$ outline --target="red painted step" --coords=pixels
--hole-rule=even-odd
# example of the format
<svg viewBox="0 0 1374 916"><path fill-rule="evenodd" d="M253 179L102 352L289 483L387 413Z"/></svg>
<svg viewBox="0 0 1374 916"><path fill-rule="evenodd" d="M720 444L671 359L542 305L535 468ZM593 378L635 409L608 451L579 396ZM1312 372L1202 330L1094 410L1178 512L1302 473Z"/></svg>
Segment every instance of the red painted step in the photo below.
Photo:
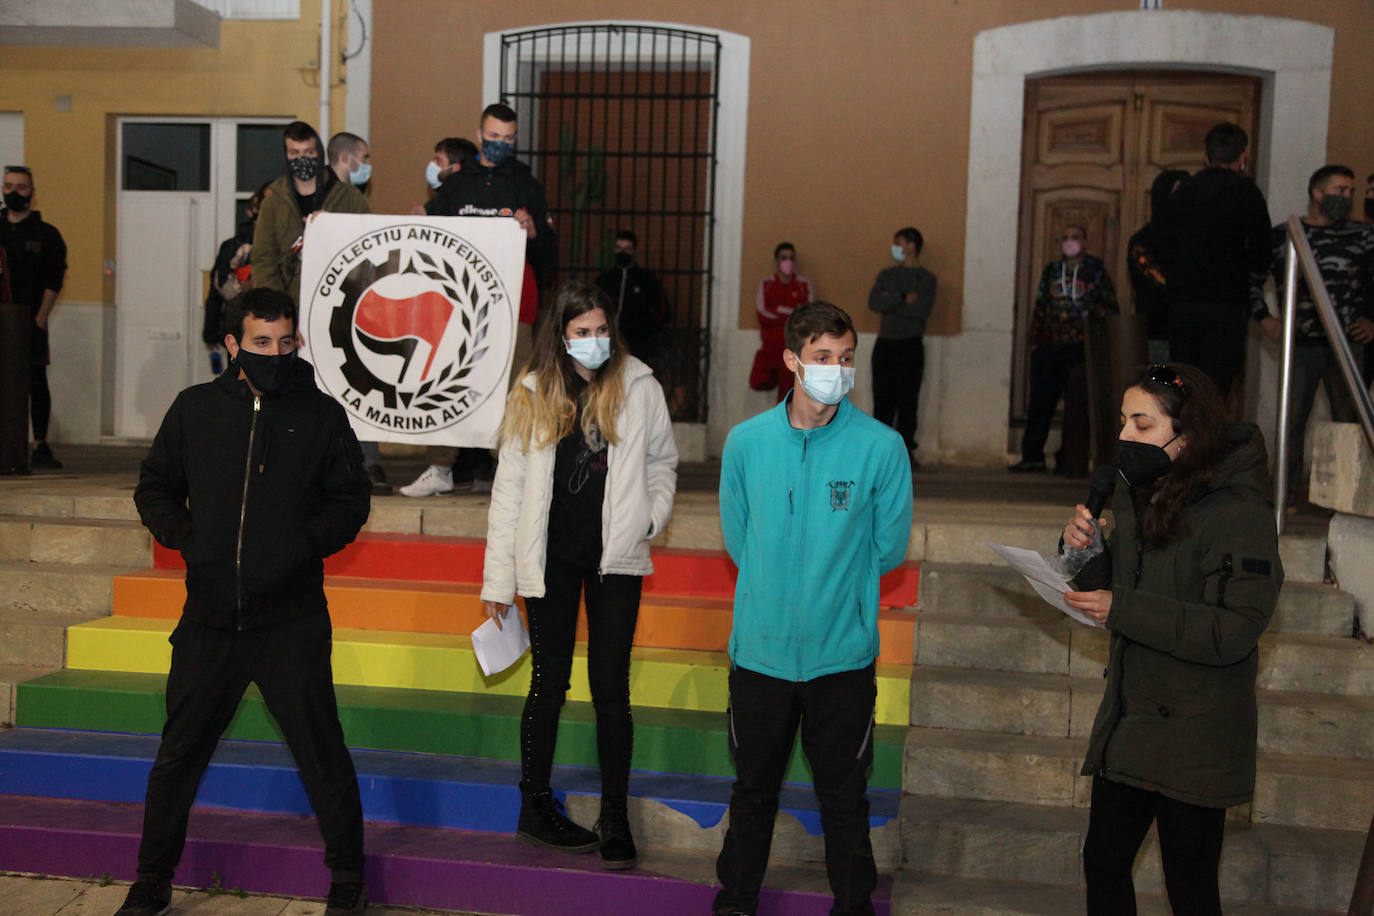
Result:
<svg viewBox="0 0 1374 916"><path fill-rule="evenodd" d="M376 579L481 584L485 543L482 539L411 534L365 533L342 551L324 560L325 575ZM652 548L655 573L644 581L644 595L674 596L733 601L737 569L724 551L664 548ZM882 578L880 596L881 607L902 608L915 606L918 595L919 564L907 563ZM181 554L155 543L154 567L158 569L185 569Z"/></svg>

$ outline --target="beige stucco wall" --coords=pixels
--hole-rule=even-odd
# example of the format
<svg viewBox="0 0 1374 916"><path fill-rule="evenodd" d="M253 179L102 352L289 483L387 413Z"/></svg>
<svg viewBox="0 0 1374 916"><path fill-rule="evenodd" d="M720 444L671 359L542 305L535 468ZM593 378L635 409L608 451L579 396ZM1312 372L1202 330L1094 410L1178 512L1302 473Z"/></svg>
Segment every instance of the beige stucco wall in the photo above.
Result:
<svg viewBox="0 0 1374 916"><path fill-rule="evenodd" d="M449 134L472 135L481 105L482 36L489 32L576 21L629 20L672 22L736 32L751 40L749 102L741 281L737 300L719 306L739 313L739 327L754 327L751 300L758 278L771 269L771 247L785 237L798 245L801 267L829 297L860 312L875 271L885 266L891 232L910 222L921 228L927 239L926 264L939 275L941 291L931 333L950 334L961 328L973 44L979 31L1034 19L1138 9L1136 1L1058 0L912 4L890 0L859 0L844 4L803 0L788 5L656 0L533 0L520 4L483 4L446 0L393 0L376 6L372 123L374 158L389 164L377 177L376 200L381 208L405 207L425 193L420 173L436 138ZM1374 84L1374 20L1367 0L1336 0L1298 5L1282 0L1170 0L1167 8L1304 18L1336 29L1327 157L1349 162L1360 172L1374 171L1374 126L1362 88ZM877 329L871 315L858 314L863 329Z"/></svg>

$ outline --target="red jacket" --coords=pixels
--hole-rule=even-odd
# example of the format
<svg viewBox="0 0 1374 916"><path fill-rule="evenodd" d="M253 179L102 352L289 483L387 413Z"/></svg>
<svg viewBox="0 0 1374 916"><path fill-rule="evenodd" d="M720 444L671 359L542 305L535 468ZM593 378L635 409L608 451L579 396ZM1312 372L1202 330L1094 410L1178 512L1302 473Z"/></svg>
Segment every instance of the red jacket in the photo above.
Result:
<svg viewBox="0 0 1374 916"><path fill-rule="evenodd" d="M790 283L783 281L781 274L775 273L760 282L756 298L756 304L761 336L766 343L781 343L783 339L783 330L786 320L797 307L813 300L813 291L808 280L801 275L794 275Z"/></svg>

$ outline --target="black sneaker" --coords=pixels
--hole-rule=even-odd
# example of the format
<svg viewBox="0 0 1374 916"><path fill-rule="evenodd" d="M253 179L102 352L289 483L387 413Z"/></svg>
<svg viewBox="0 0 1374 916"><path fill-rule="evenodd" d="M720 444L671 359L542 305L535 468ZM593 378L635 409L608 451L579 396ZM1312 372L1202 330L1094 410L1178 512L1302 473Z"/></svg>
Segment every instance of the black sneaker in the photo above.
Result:
<svg viewBox="0 0 1374 916"><path fill-rule="evenodd" d="M1046 464L1044 460L1032 460L1024 459L1016 464L1010 466L1008 470L1013 473L1042 472L1046 471Z"/></svg>
<svg viewBox="0 0 1374 916"><path fill-rule="evenodd" d="M380 464L372 464L367 466L368 474L372 484L372 495L391 495L393 492L393 487L389 484L384 470Z"/></svg>
<svg viewBox="0 0 1374 916"><path fill-rule="evenodd" d="M596 826L600 841L600 854L604 868L611 870L620 870L632 868L637 864L637 851L631 835L627 811L627 801L624 796L602 797L600 817Z"/></svg>
<svg viewBox="0 0 1374 916"><path fill-rule="evenodd" d="M587 853L598 849L601 843L597 834L578 825L569 819L561 802L552 795L550 790L524 794L518 824L517 835L522 841L556 851L571 853Z"/></svg>
<svg viewBox="0 0 1374 916"><path fill-rule="evenodd" d="M365 912L367 907L367 897L365 885L359 882L336 882L331 884L325 912L325 916L356 916Z"/></svg>
<svg viewBox="0 0 1374 916"><path fill-rule="evenodd" d="M151 879L139 878L131 887L121 909L117 911L116 916L159 916L169 911L172 894L170 882L161 882Z"/></svg>
<svg viewBox="0 0 1374 916"><path fill-rule="evenodd" d="M46 442L41 442L35 447L30 460L31 466L52 469L61 469L63 466L62 462L55 458L50 448Z"/></svg>

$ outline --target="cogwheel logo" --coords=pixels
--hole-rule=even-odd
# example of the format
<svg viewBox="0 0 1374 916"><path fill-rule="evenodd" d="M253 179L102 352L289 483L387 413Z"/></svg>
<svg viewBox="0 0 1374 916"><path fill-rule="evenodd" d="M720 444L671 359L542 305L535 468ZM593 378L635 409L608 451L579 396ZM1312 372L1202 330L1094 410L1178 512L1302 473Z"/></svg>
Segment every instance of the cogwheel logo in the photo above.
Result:
<svg viewBox="0 0 1374 916"><path fill-rule="evenodd" d="M402 432L429 432L455 425L495 393L504 394L503 382L513 329L509 296L499 273L472 242L453 233L425 225L402 225L376 229L337 247L311 296L307 322L319 382L357 421L377 428Z"/></svg>

